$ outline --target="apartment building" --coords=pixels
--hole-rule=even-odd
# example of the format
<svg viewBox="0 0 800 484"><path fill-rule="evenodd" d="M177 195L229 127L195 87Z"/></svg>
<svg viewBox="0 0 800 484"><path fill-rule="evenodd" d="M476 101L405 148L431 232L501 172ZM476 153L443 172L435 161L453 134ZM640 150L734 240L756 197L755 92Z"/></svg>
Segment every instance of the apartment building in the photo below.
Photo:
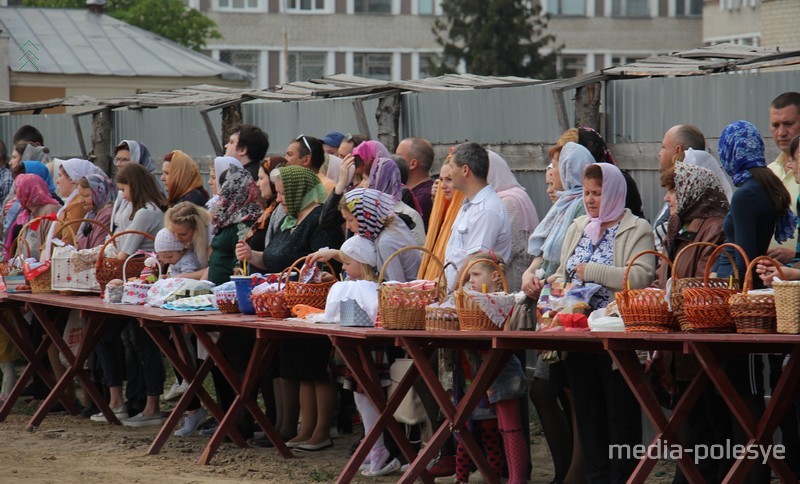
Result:
<svg viewBox="0 0 800 484"><path fill-rule="evenodd" d="M703 12L703 45L712 45L724 42L746 45L769 47L777 47L784 51L800 50L800 29L796 28L800 20L800 2L796 0L706 0Z"/></svg>
<svg viewBox="0 0 800 484"><path fill-rule="evenodd" d="M316 78L332 73L343 73L388 80L423 78L427 76L429 60L442 50L434 41L432 30L435 17L442 14L441 0L186 0L188 6L200 9L217 23L223 38L209 40L208 52L212 57L253 73L256 77L252 86L263 88L287 82ZM542 2L543 10L551 15L548 29L564 47L558 63L563 76L567 77L657 54L702 46L702 0L533 0Z"/></svg>

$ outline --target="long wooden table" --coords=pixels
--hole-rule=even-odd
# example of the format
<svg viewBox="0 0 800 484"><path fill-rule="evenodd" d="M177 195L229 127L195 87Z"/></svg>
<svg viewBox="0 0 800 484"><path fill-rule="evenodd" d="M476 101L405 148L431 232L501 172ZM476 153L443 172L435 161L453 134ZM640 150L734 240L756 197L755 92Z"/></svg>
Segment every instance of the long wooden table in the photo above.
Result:
<svg viewBox="0 0 800 484"><path fill-rule="evenodd" d="M187 317L191 314L142 306L104 303L96 294L78 295L14 293L7 296L8 300L17 303L16 310L23 304L35 314L34 324L40 323L47 336L35 351L31 351L33 347L20 335L19 341L13 340L20 350L26 352L29 363L28 368L40 369L36 372L44 378L46 383L54 378L44 368L43 363L50 345L54 345L67 361L69 365L63 376L51 387L51 391L26 426L28 430L36 430L54 404L60 400L75 414L74 403L66 401L65 390L77 375L90 397L111 424L121 424L83 368L84 364L95 348L101 337L115 318L124 317L161 324L166 317ZM77 310L85 321L84 335L76 354L72 353L63 338L60 328L71 310ZM221 417L222 413L213 398L204 390L200 388L198 395L213 414ZM190 378L194 376L191 362L179 357L171 360L179 371ZM51 318L47 313L47 308L59 308L58 316ZM154 340L166 338L159 331L149 331Z"/></svg>
<svg viewBox="0 0 800 484"><path fill-rule="evenodd" d="M747 446L768 444L779 422L791 408L800 384L800 335L691 334L687 333L450 332L394 331L260 318L253 316L178 312L138 306L104 304L96 297L14 294L0 299L0 306L12 310L24 302L36 313L48 337L38 348L22 345L29 362L26 374L40 373L48 345L54 343L71 364L69 370L54 386L49 396L28 426L35 429L51 406L62 397L65 386L77 374L86 384L94 401L111 422L118 422L106 403L80 369L102 333L104 320L114 316L135 317L190 385L151 447L151 453L156 453L168 438L190 400L197 395L221 424L198 461L208 463L227 434L239 445L247 445L232 425L242 409L250 412L283 456L292 456L251 395L281 339L312 335L328 337L381 415L341 473L338 481L349 482L381 432L390 431L411 464L399 482L432 481L425 467L435 456L448 436L456 432L488 482L499 482L466 427L467 419L482 395L514 350L525 349L608 352L657 432L653 442L676 442L677 431L705 387L712 383L748 437ZM721 356L734 353L788 353L789 359L762 417L756 420L721 367ZM702 366L668 418L660 407L633 350L672 350L694 355ZM445 419L421 453L417 456L392 414L417 377L422 379L442 409ZM466 395L454 406L428 360L432 351L439 348L486 349L489 353ZM387 401L377 376L368 346L393 343L407 351L415 363L403 378L396 392ZM255 342L246 373L240 379L208 333L234 328L253 329ZM43 312L47 306L79 310L87 320L87 336L74 357L58 332L55 322ZM215 364L238 393L233 405L225 414L202 387L202 381ZM182 336L184 330L193 332L209 351L209 358L196 372L192 369ZM739 482L755 462L751 459L738 459L731 468L726 481ZM644 456L628 482L644 482L657 461ZM769 464L779 479L792 482L795 478L784 461L767 455ZM678 465L691 482L702 480L689 454L683 453ZM8 331L21 320L16 316L2 326ZM173 337L171 344L162 331L165 323Z"/></svg>

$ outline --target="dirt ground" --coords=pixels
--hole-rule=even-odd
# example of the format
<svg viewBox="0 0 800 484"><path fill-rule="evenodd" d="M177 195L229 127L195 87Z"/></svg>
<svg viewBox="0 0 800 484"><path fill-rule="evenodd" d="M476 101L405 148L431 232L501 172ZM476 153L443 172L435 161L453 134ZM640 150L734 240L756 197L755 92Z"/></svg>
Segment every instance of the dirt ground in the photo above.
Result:
<svg viewBox="0 0 800 484"><path fill-rule="evenodd" d="M0 483L53 484L122 482L129 483L241 483L334 482L348 458L348 450L357 437L353 434L337 437L333 449L315 453L296 453L296 459L283 459L272 449L241 449L231 444L223 444L210 465L202 466L195 462L208 439L204 437L170 438L161 453L154 457L145 454L158 429L136 429L97 423L78 417L50 415L33 434L24 430L31 413L18 405L11 416L0 425ZM534 423L533 449L534 469L532 483L549 483L553 478L551 463L543 436L536 432ZM660 463L648 482L671 482L671 463ZM382 478L366 478L359 475L352 482L389 483L398 480L400 473ZM472 480L482 482L475 474Z"/></svg>

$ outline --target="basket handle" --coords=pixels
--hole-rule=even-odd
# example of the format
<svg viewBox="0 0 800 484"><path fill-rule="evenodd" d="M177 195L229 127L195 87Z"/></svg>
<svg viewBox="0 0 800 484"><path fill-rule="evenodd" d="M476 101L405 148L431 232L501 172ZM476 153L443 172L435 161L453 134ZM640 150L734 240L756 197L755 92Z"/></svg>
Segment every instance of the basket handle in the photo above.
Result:
<svg viewBox="0 0 800 484"><path fill-rule="evenodd" d="M674 266L672 261L662 253L652 250L647 250L639 253L632 258L627 265L623 275L622 288L625 295L627 296L627 290L629 290L628 283L629 273L635 261L640 257L644 255L654 255L658 258L661 258L666 261L669 266L671 270L674 270Z"/></svg>
<svg viewBox="0 0 800 484"><path fill-rule="evenodd" d="M144 256L146 259L147 255L145 254L140 254L136 253L128 256L123 264L123 281L127 281L127 276L126 272L128 261L135 257ZM158 279L161 279L162 273L162 267L160 263L156 257L156 261L158 269Z"/></svg>
<svg viewBox="0 0 800 484"><path fill-rule="evenodd" d="M709 242L700 241L690 243L683 247L676 255L673 262L674 266L673 267L672 278L676 280L681 278L677 272L678 261L688 249L702 246L709 247L716 249L719 245ZM726 251L723 253L728 257L734 272L734 276L736 280L739 280L738 267L736 266L734 257Z"/></svg>
<svg viewBox="0 0 800 484"><path fill-rule="evenodd" d="M53 221L45 216L40 216L32 219L27 222L22 226L18 235L14 242L16 245L14 252L16 256L24 255L21 252L21 246L20 241L24 242L27 247L28 253L30 255L32 255L32 251L29 243L24 237L24 236L34 222L48 220Z"/></svg>
<svg viewBox="0 0 800 484"><path fill-rule="evenodd" d="M289 276L293 270L297 269L297 264L302 261L305 262L308 256L304 256L299 258L288 268L281 272L281 280L285 271L287 274L287 281ZM324 262L330 270L332 276L335 278L335 270L328 260ZM298 269L298 275L301 273ZM280 280L279 282L279 290L280 288Z"/></svg>
<svg viewBox="0 0 800 484"><path fill-rule="evenodd" d="M487 262L493 265L497 270L500 274L504 292L508 292L508 285L504 270L500 267L498 263L492 260L484 259L473 259L466 267L461 276L459 283L458 289L463 291L463 286L466 282L468 278L469 274L469 270L475 265L482 262Z"/></svg>
<svg viewBox="0 0 800 484"><path fill-rule="evenodd" d="M747 273L745 276L744 284L743 285L742 294L747 294L748 291L752 289L753 279L753 274L756 264L760 261L765 260L771 263L777 270L778 274L783 281L784 277L784 274L781 268L781 264L773 258L763 255L765 256L759 256L753 259L750 263L747 268Z"/></svg>
<svg viewBox="0 0 800 484"><path fill-rule="evenodd" d="M96 220L92 219L81 218L68 221L59 221L54 232L58 232L60 228L63 229L68 227L72 233L73 239L77 239L77 235L75 231L71 226L77 224L86 222L101 227L107 234L111 235L111 230L107 226Z"/></svg>
<svg viewBox="0 0 800 484"><path fill-rule="evenodd" d="M123 235L141 235L145 237L149 238L154 241L155 237L148 233L140 231L132 230L128 230L119 232L111 236L103 245L98 256L96 263L96 270L100 270L102 262L106 248L109 244L113 242L116 248L115 239Z"/></svg>
<svg viewBox="0 0 800 484"><path fill-rule="evenodd" d="M708 260L704 274L704 284L707 286L710 275L712 264L723 250L729 247L737 250L742 257L745 262L746 266L749 266L750 262L746 254L743 249L739 246L735 244L731 243L722 243L713 251ZM732 267L736 268L735 259L732 263ZM738 277L738 273L736 273L737 279Z"/></svg>
<svg viewBox="0 0 800 484"><path fill-rule="evenodd" d="M379 274L378 281L378 285L383 284L385 272L391 260L400 254L407 251L414 250L418 250L430 256L430 258L436 262L440 268L441 272L438 283L439 288L440 302L446 297L447 286L444 271L444 266L441 260L430 250L422 246L407 246L409 247L404 247L396 251L387 258L383 265Z"/></svg>

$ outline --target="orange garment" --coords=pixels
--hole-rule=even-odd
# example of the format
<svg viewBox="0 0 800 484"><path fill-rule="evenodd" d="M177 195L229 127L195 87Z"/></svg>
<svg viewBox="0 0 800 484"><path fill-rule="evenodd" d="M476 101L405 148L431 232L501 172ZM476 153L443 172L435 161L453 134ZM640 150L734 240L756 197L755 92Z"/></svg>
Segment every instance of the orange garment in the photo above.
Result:
<svg viewBox="0 0 800 484"><path fill-rule="evenodd" d="M318 173L318 177L324 188L327 196L334 190L336 184L333 180L322 174Z"/></svg>
<svg viewBox="0 0 800 484"><path fill-rule="evenodd" d="M78 230L79 224L76 223L65 226L69 222L84 218L88 211L83 204L82 197L76 196L67 204L59 218L59 222L56 227L52 238L57 238L70 245L75 245L74 237Z"/></svg>
<svg viewBox="0 0 800 484"><path fill-rule="evenodd" d="M435 196L427 231L425 247L431 251L444 263L446 247L449 240L453 224L461 208L464 197L462 192L455 190L449 202L445 198L440 185ZM418 275L419 279L433 280L441 276L442 272L441 268L435 261L431 261L429 255L424 254Z"/></svg>
<svg viewBox="0 0 800 484"><path fill-rule="evenodd" d="M179 150L173 150L169 168L169 175L166 189L168 194L168 205L172 206L182 197L193 190L198 189L203 189L204 187L197 163L185 153Z"/></svg>
<svg viewBox="0 0 800 484"><path fill-rule="evenodd" d="M297 317L301 318L305 318L307 316L311 314L324 313L324 310L319 309L311 306L299 304L291 307L291 313Z"/></svg>

